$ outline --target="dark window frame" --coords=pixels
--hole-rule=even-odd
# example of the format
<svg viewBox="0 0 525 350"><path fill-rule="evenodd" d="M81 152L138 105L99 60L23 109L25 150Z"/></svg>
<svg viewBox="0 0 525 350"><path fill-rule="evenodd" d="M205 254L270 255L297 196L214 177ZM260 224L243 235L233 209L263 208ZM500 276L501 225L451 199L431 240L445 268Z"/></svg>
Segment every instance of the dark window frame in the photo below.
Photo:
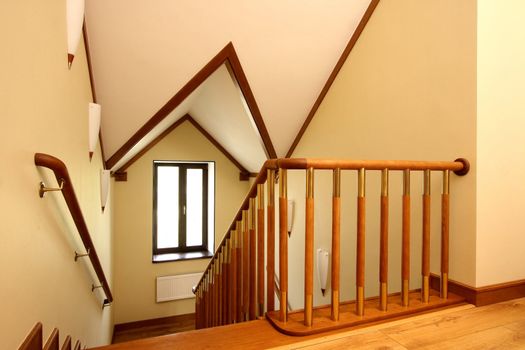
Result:
<svg viewBox="0 0 525 350"><path fill-rule="evenodd" d="M158 256L172 254L174 258L168 260L181 260L185 259L186 253L203 252L202 257L209 256L208 241L208 207L209 195L208 190L209 162L168 161L154 161L153 166L153 260L155 262L166 261ZM178 222L179 226L179 247L157 248L157 171L158 167L179 167L179 218ZM186 221L185 208L187 201L186 185L187 181L187 169L203 169L203 208L202 228L203 226L202 239L202 245L186 247Z"/></svg>

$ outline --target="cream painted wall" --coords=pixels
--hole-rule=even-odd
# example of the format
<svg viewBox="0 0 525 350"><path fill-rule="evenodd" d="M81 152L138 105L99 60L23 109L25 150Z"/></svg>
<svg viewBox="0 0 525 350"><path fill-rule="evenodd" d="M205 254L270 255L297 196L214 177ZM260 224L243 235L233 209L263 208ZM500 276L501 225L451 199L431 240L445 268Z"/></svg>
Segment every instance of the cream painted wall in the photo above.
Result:
<svg viewBox="0 0 525 350"><path fill-rule="evenodd" d="M525 128L525 91L523 87L525 76L523 65L525 61L525 32L523 26L523 14L525 10L525 2L518 0L502 1L478 0L478 77L477 86L478 92L477 155L478 159L477 190L477 285L481 286L525 278L525 268L523 252L525 230L522 220L525 204L525 188L522 183L525 178L525 139L523 135Z"/></svg>
<svg viewBox="0 0 525 350"><path fill-rule="evenodd" d="M292 157L317 157L369 159L453 160L458 157L467 157L473 166L470 174L462 178L453 175L451 187L451 258L450 277L473 286L476 276L476 25L476 1L436 0L400 0L396 1L381 1L294 153ZM356 173L346 173L343 178L343 192L342 245L349 248L342 255L342 299L353 298L355 291L355 277ZM366 295L378 295L379 174L369 174L367 182ZM390 196L390 292L400 289L401 175L392 172ZM320 247L330 249L330 215L331 175L322 171L316 171L316 184L315 249ZM421 173L412 175L412 238L411 288L419 288L421 233ZM433 197L432 208L432 272L439 272L440 230L440 174L434 172L432 186ZM296 224L290 243L292 250L290 260L304 259L304 209L300 209L296 218ZM303 275L302 266L290 265L290 294L294 309L303 305L302 287ZM298 199L298 209L304 207L304 175L290 174L290 196ZM329 304L329 296L322 298L319 288L315 287L315 304ZM301 179L294 184L293 177Z"/></svg>
<svg viewBox="0 0 525 350"><path fill-rule="evenodd" d="M66 10L64 1L1 1L0 6L0 41L2 45L0 56L0 97L2 128L3 132L0 141L0 154L3 164L0 171L0 263L2 279L0 294L2 309L0 316L0 349L16 349L38 320L43 323L45 340L55 326L60 329L61 341L68 334L88 347L107 344L111 341L113 307L101 308L103 296L99 291L92 293L91 286L95 280L87 259L74 263L74 251L85 251L61 193L48 193L44 199L38 198L38 183L43 180L52 187L57 184L50 170L34 167L34 152L48 153L62 159L67 166L85 219L110 285L112 278L112 261L111 202L107 205L105 213L101 212L99 194L99 172L102 166L100 148L90 163L88 156L88 102L92 101L84 47L80 45L72 69L67 69Z"/></svg>
<svg viewBox="0 0 525 350"><path fill-rule="evenodd" d="M188 122L184 122L144 155L128 169L128 182L116 182L115 190L115 323L119 324L128 322L190 313L194 312L194 299L190 299L160 303L155 302L155 280L157 276L202 272L210 259L204 259L152 264L152 218L153 160L190 160L215 161L216 177L215 246L219 243L230 224L249 188L248 182L239 181L239 170L196 129Z"/></svg>

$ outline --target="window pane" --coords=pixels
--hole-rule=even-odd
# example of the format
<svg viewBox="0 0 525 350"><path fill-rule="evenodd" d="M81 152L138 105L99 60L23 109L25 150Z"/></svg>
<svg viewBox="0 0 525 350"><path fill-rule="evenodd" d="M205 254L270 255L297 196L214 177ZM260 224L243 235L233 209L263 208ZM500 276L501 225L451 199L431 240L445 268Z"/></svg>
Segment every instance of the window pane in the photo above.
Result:
<svg viewBox="0 0 525 350"><path fill-rule="evenodd" d="M157 166L157 248L162 248L179 247L178 237L179 203L179 168L175 166Z"/></svg>
<svg viewBox="0 0 525 350"><path fill-rule="evenodd" d="M199 246L203 244L202 240L203 232L203 169L187 169L187 178L186 199L187 203L186 214L186 227L187 231L186 240L187 240L186 244L188 247L193 246Z"/></svg>

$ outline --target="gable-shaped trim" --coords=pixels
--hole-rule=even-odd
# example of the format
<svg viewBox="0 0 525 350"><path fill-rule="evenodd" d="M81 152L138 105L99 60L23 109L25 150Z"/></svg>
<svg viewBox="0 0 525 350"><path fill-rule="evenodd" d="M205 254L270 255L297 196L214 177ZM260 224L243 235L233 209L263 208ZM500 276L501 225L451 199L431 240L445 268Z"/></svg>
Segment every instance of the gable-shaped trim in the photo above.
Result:
<svg viewBox="0 0 525 350"><path fill-rule="evenodd" d="M176 121L168 128L148 144L127 162L117 170L116 169L115 174L124 174L128 168L150 150L165 137L186 121L190 123L220 151L227 158L240 170L240 180L246 180L252 174L240 164L231 154L189 114L186 114Z"/></svg>
<svg viewBox="0 0 525 350"><path fill-rule="evenodd" d="M295 149L324 99L336 77L349 56L352 50L373 13L380 0L371 0L371 1L362 18L355 30L346 47L338 61L311 109L303 124L286 155L287 158L291 157Z"/></svg>
<svg viewBox="0 0 525 350"><path fill-rule="evenodd" d="M213 73L224 63L228 63L239 85L239 87L246 101L263 142L267 156L270 158L276 158L276 154L261 114L256 102L252 91L250 87L232 43L230 42L207 64L189 81L158 111L121 147L106 161L106 166L109 170L114 166L142 139L159 123L166 117Z"/></svg>

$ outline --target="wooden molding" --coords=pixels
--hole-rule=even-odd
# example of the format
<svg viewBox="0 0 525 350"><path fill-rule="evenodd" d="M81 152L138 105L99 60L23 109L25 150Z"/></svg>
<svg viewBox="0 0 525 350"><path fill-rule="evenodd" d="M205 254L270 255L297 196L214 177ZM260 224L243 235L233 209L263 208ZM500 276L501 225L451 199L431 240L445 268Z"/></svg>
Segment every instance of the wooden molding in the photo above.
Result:
<svg viewBox="0 0 525 350"><path fill-rule="evenodd" d="M111 175L114 177L115 181L120 182L126 182L127 180L127 172L115 172Z"/></svg>
<svg viewBox="0 0 525 350"><path fill-rule="evenodd" d="M166 117L181 103L214 72L223 64L227 62L232 69L248 105L263 141L267 153L270 158L275 158L276 154L254 97L232 43L230 42L214 57L189 81L161 108L121 147L106 161L106 166L109 170L121 159L144 137L160 122Z"/></svg>
<svg viewBox="0 0 525 350"><path fill-rule="evenodd" d="M339 72L349 56L352 50L373 13L380 0L371 0L371 1L360 22L356 28L346 47L325 84L303 124L286 155L286 158L290 158L292 154L306 130L333 83Z"/></svg>
<svg viewBox="0 0 525 350"><path fill-rule="evenodd" d="M474 287L449 279L448 287L450 292L463 296L468 302L477 306L482 306L505 301L513 299L525 297L525 279L497 284L481 287ZM431 274L430 278L431 288L439 290L440 278L437 274Z"/></svg>
<svg viewBox="0 0 525 350"><path fill-rule="evenodd" d="M135 162L139 159L165 137L186 121L190 123L204 136L240 170L240 181L246 181L250 177L251 173L242 166L226 149L193 118L188 113L173 123L170 127L163 132L148 144L138 153L115 172L115 174L125 174L127 169ZM117 181L126 181L127 179L118 178ZM246 178L244 178L243 174L247 174Z"/></svg>
<svg viewBox="0 0 525 350"><path fill-rule="evenodd" d="M92 99L93 103L97 103L97 97L95 87L94 77L91 59L87 29L85 19L83 25L82 31L83 29L83 37L86 55L88 69ZM101 150L102 162L102 167L107 170L106 165L102 135L101 131L99 131L99 141Z"/></svg>
<svg viewBox="0 0 525 350"><path fill-rule="evenodd" d="M115 324L113 333L118 332L126 331L135 329L140 328L164 325L169 324L179 323L190 322L195 320L195 313L186 314L152 319L143 320L125 323L119 324Z"/></svg>

